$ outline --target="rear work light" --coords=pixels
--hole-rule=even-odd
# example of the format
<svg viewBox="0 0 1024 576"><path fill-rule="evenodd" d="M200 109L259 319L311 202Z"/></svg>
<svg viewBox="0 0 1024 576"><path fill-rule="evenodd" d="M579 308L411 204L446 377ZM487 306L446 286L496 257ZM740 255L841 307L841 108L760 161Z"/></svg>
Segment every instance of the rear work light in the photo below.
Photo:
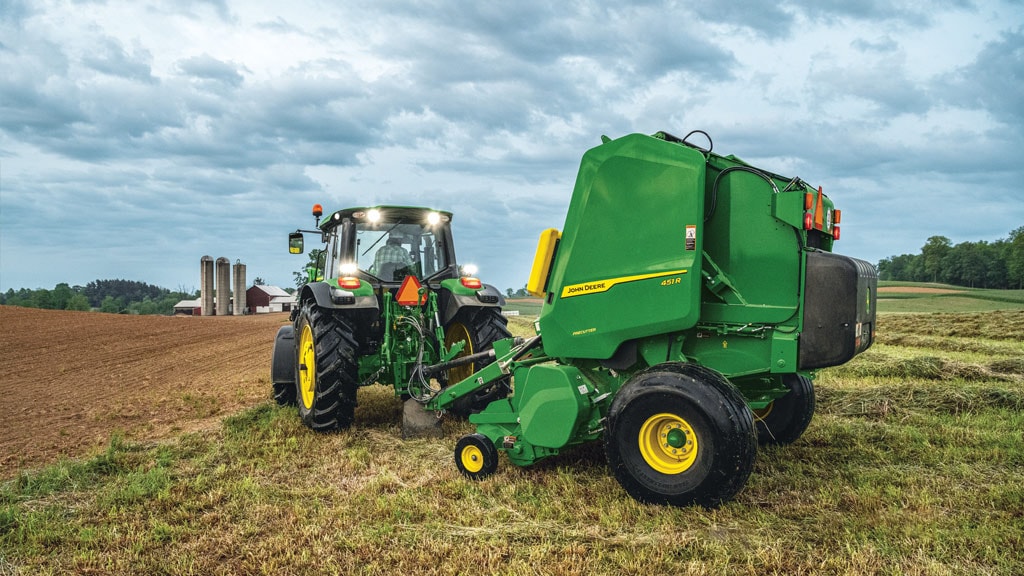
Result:
<svg viewBox="0 0 1024 576"><path fill-rule="evenodd" d="M482 289L482 283L479 278L471 277L461 277L460 280L462 285L467 288L472 289Z"/></svg>

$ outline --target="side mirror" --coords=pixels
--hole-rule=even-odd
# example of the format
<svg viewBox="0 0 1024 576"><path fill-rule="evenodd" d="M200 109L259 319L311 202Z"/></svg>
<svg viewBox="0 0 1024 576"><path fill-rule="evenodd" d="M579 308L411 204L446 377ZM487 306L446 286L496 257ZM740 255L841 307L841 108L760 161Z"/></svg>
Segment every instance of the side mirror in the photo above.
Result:
<svg viewBox="0 0 1024 576"><path fill-rule="evenodd" d="M288 239L288 249L290 254L302 254L304 250L304 238L302 232L294 232L289 234Z"/></svg>

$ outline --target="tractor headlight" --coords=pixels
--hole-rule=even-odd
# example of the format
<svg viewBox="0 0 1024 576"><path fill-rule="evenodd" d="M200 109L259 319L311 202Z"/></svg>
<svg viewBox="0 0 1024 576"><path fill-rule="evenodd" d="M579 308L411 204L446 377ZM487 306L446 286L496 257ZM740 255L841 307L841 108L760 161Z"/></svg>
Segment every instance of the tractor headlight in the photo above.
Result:
<svg viewBox="0 0 1024 576"><path fill-rule="evenodd" d="M375 223L380 221L381 215L380 211L376 209L370 209L367 213L367 218L370 222Z"/></svg>
<svg viewBox="0 0 1024 576"><path fill-rule="evenodd" d="M441 220L441 215L436 212L430 212L427 216L427 223L431 226L436 226Z"/></svg>

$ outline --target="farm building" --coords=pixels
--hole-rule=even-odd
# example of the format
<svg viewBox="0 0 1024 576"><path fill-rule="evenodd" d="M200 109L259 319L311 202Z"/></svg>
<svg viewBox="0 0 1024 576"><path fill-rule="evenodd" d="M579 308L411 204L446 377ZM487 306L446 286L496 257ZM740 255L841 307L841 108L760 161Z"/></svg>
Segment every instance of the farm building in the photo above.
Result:
<svg viewBox="0 0 1024 576"><path fill-rule="evenodd" d="M259 285L254 285L246 291L246 299L250 313L290 312L296 303L296 297L289 294L281 288L275 286Z"/></svg>
<svg viewBox="0 0 1024 576"><path fill-rule="evenodd" d="M179 315L193 315L197 316L201 315L201 299L195 299L193 300L183 300L174 305L174 314Z"/></svg>

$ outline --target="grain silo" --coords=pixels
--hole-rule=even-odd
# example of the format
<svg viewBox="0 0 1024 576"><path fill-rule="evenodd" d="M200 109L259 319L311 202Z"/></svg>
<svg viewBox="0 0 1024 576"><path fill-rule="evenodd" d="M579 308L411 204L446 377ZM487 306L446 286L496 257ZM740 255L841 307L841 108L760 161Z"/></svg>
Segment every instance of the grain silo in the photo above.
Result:
<svg viewBox="0 0 1024 576"><path fill-rule="evenodd" d="M232 311L233 315L243 315L246 307L246 266L237 260L233 267L233 287L234 295Z"/></svg>
<svg viewBox="0 0 1024 576"><path fill-rule="evenodd" d="M201 259L201 296L200 301L201 315L214 315L214 259L206 254Z"/></svg>
<svg viewBox="0 0 1024 576"><path fill-rule="evenodd" d="M216 288L217 292L216 299L216 314L224 316L229 315L231 294L230 275L230 262L226 257L221 257L216 260Z"/></svg>

